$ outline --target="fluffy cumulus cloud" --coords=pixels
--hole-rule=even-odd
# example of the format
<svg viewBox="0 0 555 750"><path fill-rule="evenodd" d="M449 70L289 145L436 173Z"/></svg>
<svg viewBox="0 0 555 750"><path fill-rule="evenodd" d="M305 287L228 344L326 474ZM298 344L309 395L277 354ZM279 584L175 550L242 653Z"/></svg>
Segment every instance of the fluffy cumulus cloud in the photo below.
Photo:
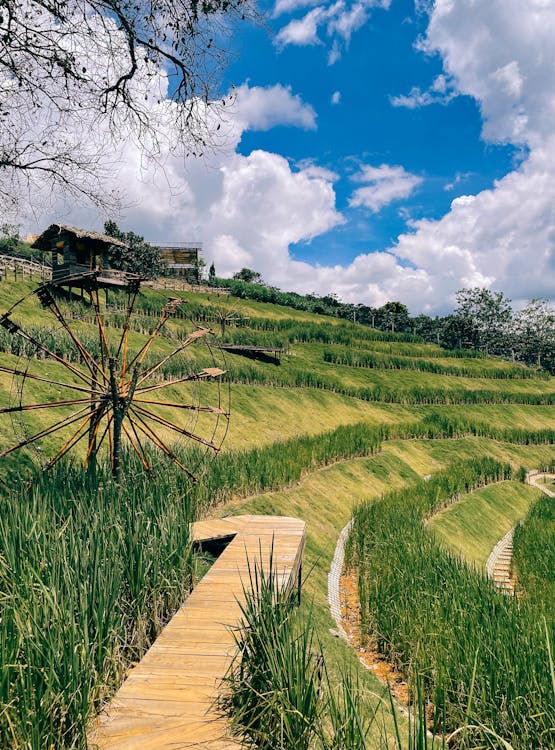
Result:
<svg viewBox="0 0 555 750"><path fill-rule="evenodd" d="M369 209L373 212L377 212L383 207L392 202L409 197L422 181L422 177L406 172L402 166L392 166L383 164L379 166L363 165L360 171L351 178L356 182L365 183L362 187L356 189L350 199L349 203L353 208L362 206Z"/></svg>
<svg viewBox="0 0 555 750"><path fill-rule="evenodd" d="M518 303L537 295L554 299L555 279L555 80L552 63L552 51L555 38L555 4L549 0L530 0L526 5L515 0L489 0L486 4L469 0L438 0L426 7L430 14L427 35L421 43L424 50L441 54L445 72L426 90L413 89L410 94L393 101L395 105L413 107L446 102L458 94L473 96L481 108L484 141L525 146L527 156L515 170L478 195L458 196L443 219L415 221L389 252L360 255L347 268L317 269L313 288L336 292L345 299L379 304L387 299L403 299L413 311L443 312L453 306L455 292L462 287L479 285L503 290ZM380 185L379 180L371 183L369 192L370 208L379 205L374 190Z"/></svg>
<svg viewBox="0 0 555 750"><path fill-rule="evenodd" d="M349 3L344 0L335 0L328 4L319 4L300 18L295 18L281 28L276 37L275 42L276 46L281 49L288 45L306 46L324 43L322 36L331 44L328 54L328 63L333 65L341 56L342 49L349 44L352 34L364 26L369 19L373 10L377 8L387 10L391 4L391 0L359 0ZM279 15L284 12L290 12L305 6L315 4L305 0L277 0L274 15Z"/></svg>
<svg viewBox="0 0 555 750"><path fill-rule="evenodd" d="M552 64L552 51L555 38L555 4L549 0L530 0L526 5L516 0L490 0L486 4L471 0L438 0L427 8L430 14L427 35L421 43L424 50L441 54L445 72L425 91L414 89L403 99L399 96L393 104L415 107L433 103L442 103L459 94L472 96L479 104L483 120L484 141L521 145L527 149L525 161L488 190L454 199L449 212L441 219L415 221L389 252L360 255L347 268L317 269L318 287L322 291L333 290L348 300L365 300L375 304L385 299L403 299L413 310L444 311L452 306L455 293L460 287L478 285L505 290L517 303L533 296L553 297L555 282L555 83ZM375 210L379 205L379 179L353 193L351 200Z"/></svg>
<svg viewBox="0 0 555 750"><path fill-rule="evenodd" d="M316 114L311 105L303 102L300 96L292 94L291 87L286 87L279 84L269 87L251 87L246 83L238 88L234 108L234 118L235 124L241 131L248 130L266 131L277 125L295 126L308 130L316 130Z"/></svg>
<svg viewBox="0 0 555 750"><path fill-rule="evenodd" d="M458 93L453 83L444 74L440 74L434 80L428 89L423 90L419 87L412 87L408 95L403 95L391 96L390 100L393 106L398 107L405 107L409 109L414 109L433 104L447 104L458 95Z"/></svg>
<svg viewBox="0 0 555 750"><path fill-rule="evenodd" d="M215 157L182 159L167 153L163 171L141 160L140 151L129 142L114 169L114 184L126 184L129 204L121 223L153 240L203 239L207 261L214 260L219 274L230 274L245 265L260 271L268 282L297 291L335 292L345 300L378 305L395 298L404 301L412 311L444 312L452 307L455 292L463 286L483 285L505 290L517 302L535 296L553 297L555 274L555 84L551 54L555 37L555 4L549 0L487 0L437 0L430 10L429 25L423 46L442 55L445 80L432 86L435 95L454 93L473 96L481 108L485 141L521 144L527 157L508 175L477 195L458 196L443 219L414 221L390 250L359 255L347 266L322 267L292 260L289 245L310 240L346 221L336 207L334 183L338 176L312 161L293 165L282 156L259 150L243 156L236 149L245 129L265 129L281 124L311 130L317 122L313 109L286 87L250 88L247 84L239 89L235 109L221 131L227 140L226 149ZM350 201L354 209L377 211L388 201L401 199L417 188L419 179L399 166L362 166ZM72 207L65 217L78 225L99 226L99 216L88 209ZM40 224L62 217L59 205Z"/></svg>
<svg viewBox="0 0 555 750"><path fill-rule="evenodd" d="M484 285L504 290L518 302L537 295L553 298L555 283L555 81L552 64L552 51L555 38L555 5L547 0L530 0L526 5L514 0L491 0L487 3L476 3L472 0L437 0L432 11L424 48L441 53L446 74L458 92L472 96L479 103L483 118L483 138L487 141L524 145L529 154L519 167L499 181L490 189L473 196L462 196L453 201L450 211L439 221L421 221L413 224L413 232L400 237L394 252L426 271L434 290L449 302L457 286Z"/></svg>
<svg viewBox="0 0 555 750"><path fill-rule="evenodd" d="M552 134L555 111L555 80L553 74L552 53L555 31L555 4L548 0L529 0L525 4L514 0L490 0L486 3L476 3L471 0L437 0L431 18L423 48L441 53L446 72L452 77L459 91L472 96L479 102L484 120L483 136L487 140L500 142L525 143L531 146L539 145Z"/></svg>
<svg viewBox="0 0 555 750"><path fill-rule="evenodd" d="M343 218L336 208L333 184L338 175L310 161L293 166L283 156L258 149L245 156L238 153L237 148L242 135L247 129L262 130L279 125L313 129L316 125L314 110L286 87L278 85L266 88L251 87L246 84L238 89L235 103L224 126L219 131L226 140L224 150L199 157L182 158L167 151L154 161L145 161L137 145L131 140L125 144L114 167L113 182L126 185L126 207L119 223L152 240L203 240L207 260L214 260L219 274L230 274L244 266L253 266L268 279L279 278L287 287L291 275L290 244L311 239L342 223ZM66 206L57 202L40 216L41 226L62 217L78 225L98 227L102 219L94 208L74 205ZM34 223L29 222L25 228L36 229Z"/></svg>

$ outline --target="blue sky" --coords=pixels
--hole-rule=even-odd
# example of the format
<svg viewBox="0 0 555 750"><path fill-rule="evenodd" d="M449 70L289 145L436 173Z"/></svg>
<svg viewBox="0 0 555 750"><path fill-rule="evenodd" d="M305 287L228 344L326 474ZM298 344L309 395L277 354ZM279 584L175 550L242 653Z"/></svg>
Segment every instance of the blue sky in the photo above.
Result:
<svg viewBox="0 0 555 750"><path fill-rule="evenodd" d="M292 14L272 18L271 7L266 11L266 28L250 26L241 30L234 42L235 54L225 76L226 84L240 84L247 80L251 86L270 86L278 82L289 87L317 112L317 130L280 126L264 132L246 131L237 150L246 156L256 148L285 155L294 165L309 159L339 175L335 185L338 206L347 222L316 238L291 245L290 252L295 259L324 264L344 264L353 260L359 253L390 248L407 228L407 219L439 218L447 212L454 197L491 187L494 181L511 171L517 154L513 145L485 143L481 138L482 121L477 101L470 96L457 96L449 102L413 109L393 105L390 98L409 93L413 86L425 91L443 71L441 56L422 53L414 46L426 29L428 17L407 0L394 0L388 10L377 8L372 11L370 21L354 34L338 60L330 66L328 59L330 45L323 36L322 44L278 47L274 42L285 21L302 18L308 8L301 8ZM368 162L377 165L385 164L402 165L406 171L418 175L423 181L408 198L396 200L376 212L363 208L348 208L354 184L348 177L357 171L357 165ZM339 92L339 103L331 103L334 92Z"/></svg>
<svg viewBox="0 0 555 750"><path fill-rule="evenodd" d="M206 263L214 261L218 275L229 276L245 265L262 273L264 280L283 289L323 294L334 293L346 301L380 305L391 299L404 302L412 313L444 313L453 308L458 289L479 286L503 291L519 306L534 297L555 297L555 2L548 0L274 0L261 10L263 24L240 23L227 40L230 61L222 74L221 94L234 90L234 104L221 110L222 119L207 111L206 124L217 140L216 148L198 157L184 156L170 146L151 162L133 137L123 138L110 154L110 187L126 191L118 221L121 227L141 233L150 241L203 240ZM36 229L58 219L98 229L107 217L93 207L50 196L25 226Z"/></svg>

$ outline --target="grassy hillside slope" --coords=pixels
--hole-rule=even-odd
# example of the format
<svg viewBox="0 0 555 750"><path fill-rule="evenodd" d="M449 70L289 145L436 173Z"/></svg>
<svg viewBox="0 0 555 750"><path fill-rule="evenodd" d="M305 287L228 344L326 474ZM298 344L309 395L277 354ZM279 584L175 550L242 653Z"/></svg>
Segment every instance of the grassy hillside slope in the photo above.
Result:
<svg viewBox="0 0 555 750"><path fill-rule="evenodd" d="M351 663L369 693L384 691L373 676L363 671L347 644L329 634L333 624L326 605L327 575L339 532L352 515L354 506L443 470L466 458L489 457L528 469L548 465L555 460L554 439L555 379L504 361L484 358L462 358L433 345L411 342L358 325L292 309L207 295L146 289L141 295L130 335L130 347L140 349L155 323L157 313L171 296L185 296L184 313L167 324L167 336L156 343L155 354L166 354L198 323L214 327L215 340L260 346L281 344L285 350L278 360L260 360L236 353L225 353L226 382L231 390L232 418L223 451L195 489L170 464L164 473L169 502L165 509L159 495L143 504L144 485L120 499L117 510L106 512L117 532L105 551L95 547L100 560L93 573L100 588L112 564L116 539L136 552L136 539L154 551L173 543L170 520L244 512L292 514L308 521L305 602L313 601L318 634L333 664ZM86 677L64 666L71 657L71 643L58 642L39 667L63 685L63 702L53 686L41 702L35 684L32 697L16 669L1 686L0 745L18 748L84 747L83 728L87 718L117 686L126 665L125 658L137 659L186 592L194 562L180 557L174 570L185 571L187 580L178 592L170 556L151 559L158 574L150 592L141 560L120 573L126 589L125 618L98 648L95 664L85 660L80 666ZM95 494L78 490L80 451L74 468L64 468L76 483L74 489L57 478L56 499L44 479L34 504L27 509L16 485L25 465L31 472L38 459L33 451L0 459L0 477L8 481L1 498L11 525L0 531L0 545L29 546L29 560L51 559L57 570L76 567L80 545L90 545L89 510ZM85 623L97 616L90 601L67 601L76 572L59 581L42 568L25 570L8 559L0 577L9 594L0 606L17 614L16 618L0 620L3 663L23 664L35 670L44 623L39 616L42 584L56 593L60 613L76 624L71 638L91 637ZM456 536L469 559L481 560L496 529L521 511L528 499L523 487L510 484L512 491L498 494L492 486L479 501L460 503L462 517L451 527L447 510L438 520L448 541ZM62 334L45 331L45 316L33 295L13 313L18 323L52 336L55 344L64 347ZM0 283L0 314L34 287L27 282ZM30 372L73 382L63 367L50 359L29 359ZM74 301L63 309L80 315L74 326L82 337L94 337L90 309ZM20 431L9 414L0 414L0 450L12 444ZM3 367L21 366L10 340L0 328L0 360ZM199 347L175 367L195 369L209 364L206 351ZM48 385L35 381L27 395L36 403L58 398ZM0 408L14 402L9 375L0 371ZM122 311L111 307L109 333L116 340L121 335ZM24 420L31 435L45 424L42 412L32 411ZM178 402L192 398L189 386L180 384L166 390ZM61 435L41 440L41 455L52 455L59 446ZM44 711L39 730L30 731L26 717L33 711ZM200 391L204 403L211 403L216 389L208 383ZM177 497L187 498L187 513L176 512ZM186 427L189 417L176 412L176 423ZM153 596L157 602L154 620L147 614ZM64 549L69 530L73 535L71 554ZM234 314L221 334L220 317ZM35 652L21 641L23 633L36 646ZM89 570L79 571L86 592ZM378 734L370 742L371 747L384 747ZM157 537L157 523L162 524L168 537ZM80 523L68 522L73 506ZM172 431L160 430L165 440L172 441ZM372 367L359 365L371 353ZM326 352L342 357L342 362L331 361ZM28 599L17 595L17 580ZM140 529L133 528L132 518L140 518ZM111 582L115 598L120 583ZM80 678L88 687L84 693L79 687ZM201 429L204 416L196 414Z"/></svg>

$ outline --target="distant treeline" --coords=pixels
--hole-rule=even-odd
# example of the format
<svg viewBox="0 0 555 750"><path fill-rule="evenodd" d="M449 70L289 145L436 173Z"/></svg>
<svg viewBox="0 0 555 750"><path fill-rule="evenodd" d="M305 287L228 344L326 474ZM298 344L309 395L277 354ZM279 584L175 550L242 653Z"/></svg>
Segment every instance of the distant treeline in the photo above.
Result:
<svg viewBox="0 0 555 750"><path fill-rule="evenodd" d="M216 287L228 287L233 297L275 304L315 313L333 316L372 327L382 331L408 334L449 349L474 349L541 367L555 374L555 309L544 299L532 299L524 309L514 313L509 300L502 292L492 292L486 289L464 289L457 293L457 307L450 315L433 317L423 314L411 317L406 306L399 301L391 301L380 307L341 302L334 294L319 296L285 292L260 282L252 283L239 279L221 279L214 277L209 282Z"/></svg>

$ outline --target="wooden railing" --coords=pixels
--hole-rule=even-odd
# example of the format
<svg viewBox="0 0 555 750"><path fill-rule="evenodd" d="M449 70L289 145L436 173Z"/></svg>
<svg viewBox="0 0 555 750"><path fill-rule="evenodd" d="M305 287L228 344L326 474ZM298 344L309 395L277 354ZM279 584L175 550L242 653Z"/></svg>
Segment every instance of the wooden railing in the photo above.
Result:
<svg viewBox="0 0 555 750"><path fill-rule="evenodd" d="M49 280L52 276L52 270L50 266L25 258L14 256L0 254L0 279L11 278L15 280L19 278L29 278L38 277L42 280Z"/></svg>

